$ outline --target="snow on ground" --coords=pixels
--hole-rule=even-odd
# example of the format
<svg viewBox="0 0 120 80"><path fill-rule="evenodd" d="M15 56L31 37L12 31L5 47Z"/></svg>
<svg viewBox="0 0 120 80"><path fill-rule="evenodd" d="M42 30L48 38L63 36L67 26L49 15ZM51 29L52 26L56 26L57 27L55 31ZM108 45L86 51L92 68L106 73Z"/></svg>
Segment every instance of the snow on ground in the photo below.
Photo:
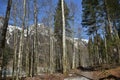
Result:
<svg viewBox="0 0 120 80"><path fill-rule="evenodd" d="M63 79L65 80L89 80L89 79L82 77L70 77L68 78Z"/></svg>

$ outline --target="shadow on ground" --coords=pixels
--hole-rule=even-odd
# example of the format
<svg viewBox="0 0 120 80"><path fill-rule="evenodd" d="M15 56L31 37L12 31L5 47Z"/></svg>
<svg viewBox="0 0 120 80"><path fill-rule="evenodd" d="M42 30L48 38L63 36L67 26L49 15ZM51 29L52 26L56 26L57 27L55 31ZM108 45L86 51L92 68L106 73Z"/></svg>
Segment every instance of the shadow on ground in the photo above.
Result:
<svg viewBox="0 0 120 80"><path fill-rule="evenodd" d="M120 78L113 75L109 75L108 77L101 78L98 80L105 80L107 79L112 80L110 79L115 80L120 80Z"/></svg>

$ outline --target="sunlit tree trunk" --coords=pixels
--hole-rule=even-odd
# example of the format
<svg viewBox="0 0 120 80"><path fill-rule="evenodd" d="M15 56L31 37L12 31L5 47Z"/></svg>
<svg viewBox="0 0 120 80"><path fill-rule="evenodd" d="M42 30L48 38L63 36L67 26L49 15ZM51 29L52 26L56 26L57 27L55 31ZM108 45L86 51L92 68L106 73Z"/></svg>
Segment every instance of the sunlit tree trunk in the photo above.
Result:
<svg viewBox="0 0 120 80"><path fill-rule="evenodd" d="M49 34L50 32L50 74L53 74L54 70L54 53L53 46L54 48L53 43L53 38L54 40L52 33L51 28Z"/></svg>
<svg viewBox="0 0 120 80"><path fill-rule="evenodd" d="M18 32L16 30L16 5L18 4L15 4L14 7L14 15L13 13L14 17L14 52L13 63L13 67L12 76L12 80L15 80L16 72L15 74L16 70L17 62L16 64L17 58L17 37L18 33L17 35Z"/></svg>
<svg viewBox="0 0 120 80"><path fill-rule="evenodd" d="M75 46L74 33L74 21L73 23L73 52L72 65L72 69L75 69L75 59L76 57Z"/></svg>
<svg viewBox="0 0 120 80"><path fill-rule="evenodd" d="M63 73L66 74L67 72L67 61L66 48L66 43L65 30L65 21L64 8L64 0L61 0L62 6L61 4L62 10L62 25L63 29L62 36L62 42L63 50L62 48L63 52L62 50L63 56L62 57L63 69Z"/></svg>
<svg viewBox="0 0 120 80"><path fill-rule="evenodd" d="M18 55L17 68L16 80L19 80L19 77L21 77L22 63L22 56L24 43L24 31L25 23L26 9L26 0L24 0L24 8L23 6L24 10L23 19L22 26L22 30L20 40L19 52Z"/></svg>
<svg viewBox="0 0 120 80"><path fill-rule="evenodd" d="M32 73L30 73L33 78L34 74L34 64L33 66L34 60L34 38L33 36L32 43L32 51L30 56L31 60L31 63L30 68L31 66L30 72Z"/></svg>

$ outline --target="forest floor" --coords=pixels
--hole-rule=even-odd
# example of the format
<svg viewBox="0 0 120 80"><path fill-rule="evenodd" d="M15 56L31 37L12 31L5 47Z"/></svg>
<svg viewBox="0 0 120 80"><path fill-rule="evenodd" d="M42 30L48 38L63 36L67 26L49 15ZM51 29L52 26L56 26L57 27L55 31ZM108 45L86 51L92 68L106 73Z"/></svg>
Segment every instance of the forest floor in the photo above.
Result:
<svg viewBox="0 0 120 80"><path fill-rule="evenodd" d="M64 75L60 73L51 74L47 74L39 75L34 77L30 77L22 78L22 80L120 80L120 67L114 67L116 68L112 67L114 68L108 69L106 71L106 67L105 69L101 68L96 68L96 70L92 70L78 69L72 70L66 75ZM10 80L12 79L8 79L6 80ZM84 78L86 79L83 79Z"/></svg>
<svg viewBox="0 0 120 80"><path fill-rule="evenodd" d="M120 67L117 67L117 68L106 70L102 70L88 71L84 71L79 69L73 70L72 70L68 73L69 74L65 76L65 75L59 73L53 74L52 75L48 74L36 76L32 78L30 77L25 78L24 80L120 80ZM81 79L81 77L83 78L87 78L85 79Z"/></svg>

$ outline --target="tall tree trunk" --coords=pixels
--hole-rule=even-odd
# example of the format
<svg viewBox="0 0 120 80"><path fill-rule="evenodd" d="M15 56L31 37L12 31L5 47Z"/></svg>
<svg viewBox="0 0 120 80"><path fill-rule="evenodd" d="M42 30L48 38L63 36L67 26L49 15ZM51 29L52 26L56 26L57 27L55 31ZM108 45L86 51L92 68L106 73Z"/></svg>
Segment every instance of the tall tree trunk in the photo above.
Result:
<svg viewBox="0 0 120 80"><path fill-rule="evenodd" d="M30 58L31 56L31 75L33 78L34 74L34 63L33 65L34 61L34 36L33 38L32 45L33 43L32 48L32 52Z"/></svg>
<svg viewBox="0 0 120 80"><path fill-rule="evenodd" d="M0 56L1 54L0 58L2 55L2 59L4 58L3 55L4 57L4 53L6 38L5 40L6 36L7 30L9 20L11 7L12 3L12 0L8 0L7 9L6 8L6 13L3 26L2 29L2 31L0 35L1 39L0 37ZM2 61L1 70L2 68L3 70L3 65L4 61L2 60ZM0 78L2 78L2 70L0 72Z"/></svg>
<svg viewBox="0 0 120 80"><path fill-rule="evenodd" d="M29 64L30 58L29 56L30 52L30 47L29 42L30 44L29 38L30 40L29 33L29 27L27 25L27 37L26 42L27 40L26 47L27 47L26 50L26 61L25 68L26 72L25 70L26 74L26 76L30 76L29 74L29 70L30 66L29 68L30 62ZM26 6L27 10L26 14L27 18L26 24L28 25L29 23L28 24L30 17L29 19L29 14L30 8L29 10L30 6L29 8L29 1L27 0L26 2L28 5Z"/></svg>
<svg viewBox="0 0 120 80"><path fill-rule="evenodd" d="M22 77L20 76L21 74L22 67L22 63L21 59L22 61L22 56L24 43L24 30L25 24L26 10L26 0L24 0L24 12L23 16L22 29L20 40L19 51L18 55L18 59L17 64L18 62L17 67L17 69L16 80L19 80L19 77Z"/></svg>
<svg viewBox="0 0 120 80"><path fill-rule="evenodd" d="M29 76L29 56L30 52L29 47L29 38L28 31L29 31L27 26L27 38L26 42L27 40L26 47L27 47L26 50L26 56L25 60L26 58L25 62L26 60L25 66L25 70L27 71L25 71L27 76Z"/></svg>
<svg viewBox="0 0 120 80"><path fill-rule="evenodd" d="M38 65L37 67L38 63L38 46L37 33L37 2L38 1L34 0L34 17L35 31L35 36L34 40L35 38L34 42L35 40L34 44L35 42L34 46L35 44L34 49L35 47L34 51L34 55L33 60L34 60L33 67L34 71L33 69L33 76L36 75L37 75L37 69Z"/></svg>
<svg viewBox="0 0 120 80"><path fill-rule="evenodd" d="M16 5L14 5L14 15L13 13L14 17L14 27L15 25L14 30L14 52L13 63L13 67L12 76L12 80L16 80L15 79L16 74L15 74L17 67L16 69L17 63L16 64L17 58L17 37L18 33L17 35L18 32L16 30Z"/></svg>
<svg viewBox="0 0 120 80"><path fill-rule="evenodd" d="M53 74L54 70L54 58L53 45L53 40L54 38L52 36L52 32L50 28L50 74Z"/></svg>
<svg viewBox="0 0 120 80"><path fill-rule="evenodd" d="M75 48L74 43L75 45L74 39L73 41L73 56L72 65L72 69L75 69L75 60L76 56L75 53L76 55Z"/></svg>
<svg viewBox="0 0 120 80"><path fill-rule="evenodd" d="M63 65L63 73L66 74L67 72L67 61L66 48L66 43L65 30L65 20L64 7L64 0L61 0L61 2L62 6L61 4L62 10L62 25L63 29L62 38L62 45L63 47L62 51L63 55L62 54L62 59L63 63L62 61Z"/></svg>
<svg viewBox="0 0 120 80"><path fill-rule="evenodd" d="M72 69L75 69L75 58L76 54L75 50L75 46L74 33L74 18L73 20L73 36L72 34L73 38L73 52L72 65ZM73 14L74 14L74 13L73 12Z"/></svg>

